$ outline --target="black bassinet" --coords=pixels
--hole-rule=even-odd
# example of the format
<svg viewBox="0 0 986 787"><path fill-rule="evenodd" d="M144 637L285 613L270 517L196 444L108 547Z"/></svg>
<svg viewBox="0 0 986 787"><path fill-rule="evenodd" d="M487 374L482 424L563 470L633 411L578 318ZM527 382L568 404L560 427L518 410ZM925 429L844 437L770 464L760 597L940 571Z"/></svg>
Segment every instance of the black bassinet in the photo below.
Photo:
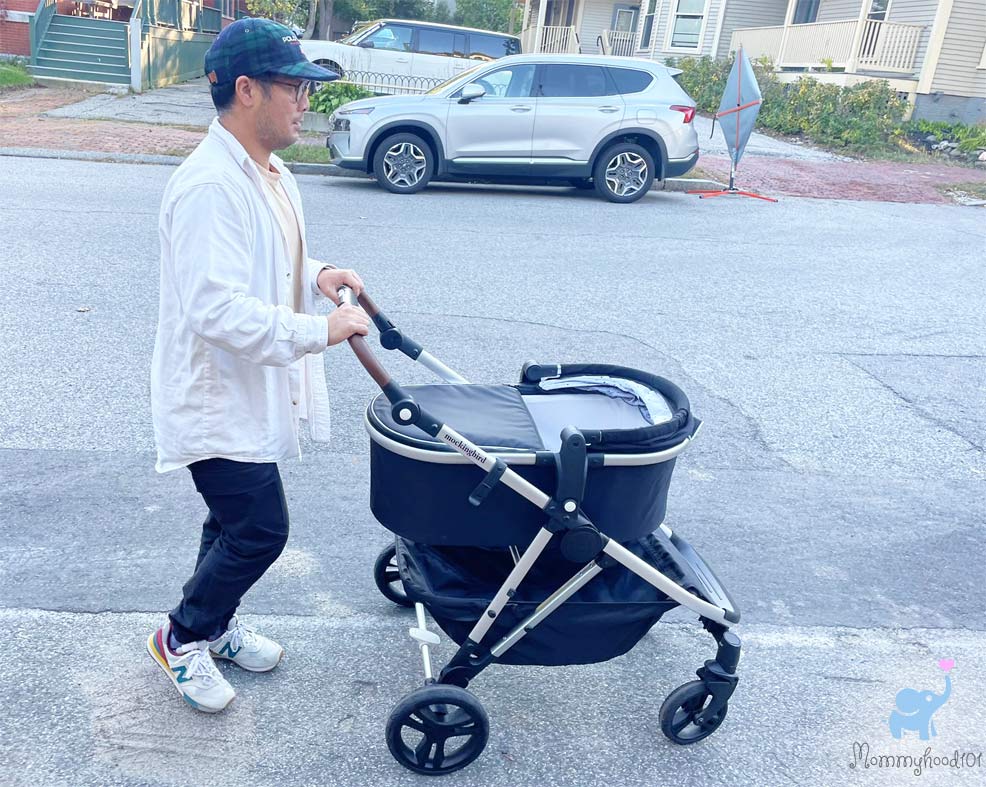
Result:
<svg viewBox="0 0 986 787"><path fill-rule="evenodd" d="M667 412L659 424L647 419L634 404L597 393L569 389L547 390L536 384L500 385L423 385L404 388L422 408L507 464L540 490L556 488L555 455L563 426L577 426L587 438L589 467L582 509L599 530L620 543L645 538L659 527L665 516L667 495L676 455L698 429L700 422L691 414L687 398L677 386L661 377L622 367L603 365L572 365L558 367L557 380L590 375L619 378L641 384L662 397ZM497 485L480 507L469 504L468 498L484 476L468 459L414 426L404 426L394 421L390 402L381 393L369 405L366 418L371 440L371 506L374 516L387 529L411 541L425 544L494 547L527 545L545 521L545 514L503 485Z"/></svg>

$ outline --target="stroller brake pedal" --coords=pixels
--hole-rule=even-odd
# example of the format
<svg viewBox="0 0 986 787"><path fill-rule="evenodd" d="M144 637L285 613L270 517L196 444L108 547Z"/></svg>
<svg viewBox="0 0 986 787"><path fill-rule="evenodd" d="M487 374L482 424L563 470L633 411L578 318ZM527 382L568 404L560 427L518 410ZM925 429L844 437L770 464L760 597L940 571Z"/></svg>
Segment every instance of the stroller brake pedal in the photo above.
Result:
<svg viewBox="0 0 986 787"><path fill-rule="evenodd" d="M428 630L415 627L409 628L409 633L411 637L421 644L434 646L438 646L441 641L439 636L435 633Z"/></svg>

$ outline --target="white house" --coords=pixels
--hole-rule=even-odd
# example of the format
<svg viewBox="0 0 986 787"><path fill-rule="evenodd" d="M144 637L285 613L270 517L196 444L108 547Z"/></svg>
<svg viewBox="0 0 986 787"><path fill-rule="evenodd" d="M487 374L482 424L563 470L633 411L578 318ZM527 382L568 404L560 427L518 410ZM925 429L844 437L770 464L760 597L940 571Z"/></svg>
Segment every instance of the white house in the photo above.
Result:
<svg viewBox="0 0 986 787"><path fill-rule="evenodd" d="M872 79L885 79L915 106L915 117L986 123L986 0L635 0L527 0L523 20L522 39L524 52L602 53L662 60L671 57L710 55L723 58L742 44L751 57L770 57L782 79L795 79L807 71L820 80L846 85Z"/></svg>

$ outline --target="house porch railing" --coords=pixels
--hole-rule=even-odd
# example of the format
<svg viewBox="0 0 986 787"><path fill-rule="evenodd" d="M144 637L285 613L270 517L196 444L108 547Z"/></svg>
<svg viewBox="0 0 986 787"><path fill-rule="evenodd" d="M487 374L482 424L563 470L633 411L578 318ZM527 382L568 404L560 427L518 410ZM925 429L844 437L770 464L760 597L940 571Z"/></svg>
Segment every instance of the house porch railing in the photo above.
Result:
<svg viewBox="0 0 986 787"><path fill-rule="evenodd" d="M866 19L766 27L736 29L731 36L730 50L734 51L742 46L750 58L769 57L777 68L810 68L829 67L853 72L859 70L886 72L912 73L918 45L923 26Z"/></svg>
<svg viewBox="0 0 986 787"><path fill-rule="evenodd" d="M617 31L605 29L602 33L597 41L602 54L607 55L631 57L635 55L637 47L638 36L635 32Z"/></svg>
<svg viewBox="0 0 986 787"><path fill-rule="evenodd" d="M523 53L547 53L576 54L580 52L580 42L574 26L546 26L539 29L535 26L531 26L521 32L521 44Z"/></svg>

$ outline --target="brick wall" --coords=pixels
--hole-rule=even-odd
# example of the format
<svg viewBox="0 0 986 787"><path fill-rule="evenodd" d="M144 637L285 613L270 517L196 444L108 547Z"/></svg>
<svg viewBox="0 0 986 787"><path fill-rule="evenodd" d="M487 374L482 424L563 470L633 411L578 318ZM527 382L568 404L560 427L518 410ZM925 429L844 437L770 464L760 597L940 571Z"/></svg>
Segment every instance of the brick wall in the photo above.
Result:
<svg viewBox="0 0 986 787"><path fill-rule="evenodd" d="M0 54L10 54L26 56L30 55L29 24L22 12L34 13L37 6L36 0L0 0Z"/></svg>

